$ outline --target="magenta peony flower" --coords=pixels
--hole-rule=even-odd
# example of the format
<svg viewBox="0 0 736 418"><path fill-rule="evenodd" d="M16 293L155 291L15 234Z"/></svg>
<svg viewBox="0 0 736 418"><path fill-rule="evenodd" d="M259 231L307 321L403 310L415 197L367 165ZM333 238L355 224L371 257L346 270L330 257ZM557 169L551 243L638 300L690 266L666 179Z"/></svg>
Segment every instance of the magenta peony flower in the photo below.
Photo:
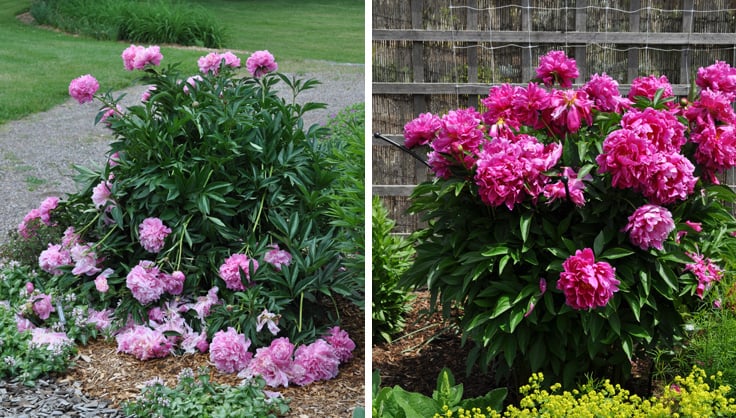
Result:
<svg viewBox="0 0 736 418"><path fill-rule="evenodd" d="M585 189L585 185L582 180L592 181L593 177L589 174L582 179L578 179L575 171L569 167L564 167L562 175L566 181L559 181L553 184L548 184L544 186L543 193L547 199L547 204L551 204L554 200L559 199L567 200L569 198L575 205L580 207L585 205L585 198L583 193Z"/></svg>
<svg viewBox="0 0 736 418"><path fill-rule="evenodd" d="M293 382L301 386L303 386L316 381L333 379L338 374L339 360L336 355L335 351L324 339L318 339L311 344L299 346L296 350L294 356L294 361L292 367Z"/></svg>
<svg viewBox="0 0 736 418"><path fill-rule="evenodd" d="M695 263L686 264L685 271L689 271L693 273L698 280L698 284L696 288L696 293L702 300L705 291L709 290L713 283L713 282L720 281L723 276L723 272L721 268L716 265L711 259L706 259L701 255L696 253L688 252L686 253Z"/></svg>
<svg viewBox="0 0 736 418"><path fill-rule="evenodd" d="M647 141L650 146L649 149L655 152L679 152L681 148L687 141L685 134L686 126L682 124L674 114L668 111L658 110L651 108L647 108L643 110L632 110L624 114L621 121L621 125L624 129L628 129Z"/></svg>
<svg viewBox="0 0 736 418"><path fill-rule="evenodd" d="M251 343L243 334L238 334L233 327L228 327L227 331L220 330L214 334L210 347L210 360L218 370L227 373L236 373L244 369L249 364L253 354L247 351Z"/></svg>
<svg viewBox="0 0 736 418"><path fill-rule="evenodd" d="M543 191L545 184L549 182L549 177L543 173L556 165L562 153L562 146L556 142L545 146L533 137L521 134L515 143L498 137L486 144L478 156L475 182L479 189L481 200L488 205L494 207L502 205L506 205L509 210L513 210L514 205L523 201L526 196L530 196L534 202Z"/></svg>
<svg viewBox="0 0 736 418"><path fill-rule="evenodd" d="M665 208L650 204L645 204L635 210L633 214L628 218L628 222L623 231L629 232L630 239L633 244L644 250L651 248L655 248L659 250L663 250L663 244L671 232L676 228L671 213Z"/></svg>
<svg viewBox="0 0 736 418"><path fill-rule="evenodd" d="M697 146L694 156L697 163L701 165L703 169L703 175L716 184L720 184L716 174L732 167L736 166L736 130L733 125L721 125L707 124L692 134L691 139Z"/></svg>
<svg viewBox="0 0 736 418"><path fill-rule="evenodd" d="M163 333L142 325L133 325L132 327L118 334L116 338L118 345L117 351L131 355L140 360L147 360L153 358L161 358L165 357L172 352L172 343Z"/></svg>
<svg viewBox="0 0 736 418"><path fill-rule="evenodd" d="M94 77L89 74L87 74L72 80L68 89L70 96L76 100L81 104L92 101L96 92L99 90L99 83Z"/></svg>
<svg viewBox="0 0 736 418"><path fill-rule="evenodd" d="M605 73L600 75L596 74L592 75L587 83L583 86L583 90L587 93L589 97L593 102L596 109L605 112L620 112L631 107L632 103L629 99L621 96L618 87L618 82Z"/></svg>
<svg viewBox="0 0 736 418"><path fill-rule="evenodd" d="M51 302L51 297L46 294L41 294L34 297L32 307L33 311L40 319L45 320L50 317L50 313L56 311Z"/></svg>
<svg viewBox="0 0 736 418"><path fill-rule="evenodd" d="M164 292L165 285L160 278L161 273L152 261L142 260L132 268L126 277L126 287L130 289L134 298L144 305L159 299Z"/></svg>
<svg viewBox="0 0 736 418"><path fill-rule="evenodd" d="M346 362L352 358L352 352L356 346L354 342L350 338L347 332L341 329L337 326L336 326L329 329L327 334L323 338L335 351L337 357L340 362Z"/></svg>
<svg viewBox="0 0 736 418"><path fill-rule="evenodd" d="M546 86L552 86L555 82L564 88L570 88L573 82L579 75L575 60L567 57L563 51L551 51L540 58L539 66L536 70L537 76Z"/></svg>
<svg viewBox="0 0 736 418"><path fill-rule="evenodd" d="M670 204L680 200L684 200L693 193L697 179L694 175L695 167L687 158L678 153L657 153L644 159L646 170L646 177L642 178L642 194L655 204L662 205Z"/></svg>
<svg viewBox="0 0 736 418"><path fill-rule="evenodd" d="M643 161L652 151L648 142L631 130L625 129L620 129L610 133L603 142L603 152L596 157L596 161L599 166L599 173L612 173L612 186L621 189L632 188L636 190L641 190L641 184L647 176L646 167Z"/></svg>
<svg viewBox="0 0 736 418"><path fill-rule="evenodd" d="M663 75L659 77L653 75L634 78L628 96L628 98L633 101L639 96L652 100L659 89L664 89L661 98L673 97L672 87L666 76ZM670 102L672 107L676 106L675 102Z"/></svg>
<svg viewBox="0 0 736 418"><path fill-rule="evenodd" d="M39 266L45 271L53 275L60 275L64 272L59 268L66 266L70 266L72 263L71 255L68 250L64 249L59 245L49 244L47 249L41 252L39 256Z"/></svg>
<svg viewBox="0 0 736 418"><path fill-rule="evenodd" d="M606 262L595 262L593 251L589 248L576 251L575 255L571 256L563 262L563 270L557 283L557 288L565 293L566 304L575 309L591 309L605 306L617 291L620 283L615 277L615 268Z"/></svg>
<svg viewBox="0 0 736 418"><path fill-rule="evenodd" d="M278 66L272 54L267 50L255 51L246 61L246 68L254 77L258 78L266 74L277 70Z"/></svg>
<svg viewBox="0 0 736 418"><path fill-rule="evenodd" d="M273 244L268 247L273 248L267 252L264 256L264 261L274 266L277 271L281 271L281 267L285 265L287 266L290 264L292 257L290 253L284 250L280 250L278 244Z"/></svg>
<svg viewBox="0 0 736 418"><path fill-rule="evenodd" d="M573 133L579 130L583 121L589 126L592 125L592 113L593 101L589 99L586 92L582 90L555 90L550 94L549 103L549 119L553 123L564 132L569 132Z"/></svg>
<svg viewBox="0 0 736 418"><path fill-rule="evenodd" d="M166 237L172 232L159 218L150 217L143 220L139 226L138 230L140 243L146 251L153 253L158 253L163 249Z"/></svg>
<svg viewBox="0 0 736 418"><path fill-rule="evenodd" d="M258 263L255 259L251 259L243 254L233 254L225 260L224 264L221 265L219 269L220 277L225 281L227 289L236 290L244 290L245 287L241 278L241 271L242 271L248 283L250 283L250 264L253 263L253 274L258 268Z"/></svg>
<svg viewBox="0 0 736 418"><path fill-rule="evenodd" d="M521 122L517 117L517 113L514 107L514 99L521 94L522 88L505 83L500 85L492 87L487 98L482 99L482 104L488 109L481 117L484 124L490 127L488 134L492 137L497 137L501 135L509 129L517 130L521 127Z"/></svg>
<svg viewBox="0 0 736 418"><path fill-rule="evenodd" d="M696 232L702 232L702 224L703 223L690 221L689 220L684 222L685 224Z"/></svg>
<svg viewBox="0 0 736 418"><path fill-rule="evenodd" d="M404 135L405 141L404 145L408 148L412 148L429 144L436 136L437 131L441 128L441 121L439 117L429 112L421 114L416 118L409 122L404 127Z"/></svg>
<svg viewBox="0 0 736 418"><path fill-rule="evenodd" d="M513 109L517 118L521 123L534 128L543 128L543 123L540 117L542 111L549 107L549 92L535 83L529 83L527 88L521 88L517 90L512 102Z"/></svg>
<svg viewBox="0 0 736 418"><path fill-rule="evenodd" d="M736 114L732 107L732 96L722 92L709 90L702 90L697 101L695 101L685 110L684 115L689 121L693 122L700 128L720 123L732 124L736 123Z"/></svg>
<svg viewBox="0 0 736 418"><path fill-rule="evenodd" d="M736 93L736 68L731 67L729 64L723 61L717 61L709 66L699 68L697 73L696 84L704 90L710 90L724 92L733 98Z"/></svg>

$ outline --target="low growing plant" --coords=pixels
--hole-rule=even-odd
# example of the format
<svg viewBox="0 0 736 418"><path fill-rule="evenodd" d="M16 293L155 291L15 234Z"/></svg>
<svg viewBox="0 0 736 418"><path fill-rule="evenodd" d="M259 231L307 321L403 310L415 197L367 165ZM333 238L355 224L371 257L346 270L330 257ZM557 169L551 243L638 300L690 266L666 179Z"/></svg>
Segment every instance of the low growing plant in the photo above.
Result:
<svg viewBox="0 0 736 418"><path fill-rule="evenodd" d="M507 392L506 388L498 388L492 390L482 397L463 399L463 384L456 384L452 372L445 367L438 375L436 388L433 393L431 398L419 393L406 391L399 386L391 388L380 388L380 372L374 371L373 375L373 391L372 414L374 418L382 417L389 418L429 417L439 414L451 414L455 412L476 409L496 411L501 412Z"/></svg>
<svg viewBox="0 0 736 418"><path fill-rule="evenodd" d="M379 197L374 196L372 203L372 326L374 341L382 340L388 342L405 327L405 316L411 309L411 303L413 297L410 291L399 286L399 279L411 264L414 252L410 241L392 233L395 223L389 216Z"/></svg>
<svg viewBox="0 0 736 418"><path fill-rule="evenodd" d="M590 371L622 382L629 376L632 358L652 347L670 347L683 333L684 316L696 309L715 283L723 277L724 256L734 252L736 223L728 205L736 199L734 192L719 183L717 174L736 165L736 115L730 105L736 97L735 70L722 61L698 71L697 86L691 98L678 101L665 77L648 76L635 79L627 98L618 93L618 82L605 75L595 75L585 84L574 89L571 82L579 75L574 61L557 50L541 56L537 79L523 87L507 84L491 87L483 114L473 109L457 109L441 117L426 113L405 125L406 146L430 145L429 162L437 177L414 188L410 211L421 215L429 225L415 234L417 255L402 284L429 287L434 301L438 298L447 313L453 305L464 308L459 320L465 339L475 343L467 367L477 362L517 385L533 372L542 371L569 387Z"/></svg>
<svg viewBox="0 0 736 418"><path fill-rule="evenodd" d="M288 400L281 397L279 393L264 390L265 384L261 378L255 378L238 386L221 385L210 383L208 369L200 370L197 375L192 369L184 369L179 373L177 386L171 389L159 381L148 382L137 399L124 404L123 409L126 415L144 417L192 417L196 416L217 417L252 417L265 418L283 416L289 411Z"/></svg>

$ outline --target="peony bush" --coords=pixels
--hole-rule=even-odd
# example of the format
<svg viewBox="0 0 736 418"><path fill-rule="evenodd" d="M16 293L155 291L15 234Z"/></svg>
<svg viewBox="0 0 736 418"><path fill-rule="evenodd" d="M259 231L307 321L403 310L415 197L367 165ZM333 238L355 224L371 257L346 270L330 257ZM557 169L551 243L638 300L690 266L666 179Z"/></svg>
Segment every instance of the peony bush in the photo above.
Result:
<svg viewBox="0 0 736 418"><path fill-rule="evenodd" d="M632 361L649 347L671 345L683 332L682 326L689 312L709 304L705 294L720 291L713 286L733 267L725 255L733 252L736 223L730 207L736 196L728 187L720 184L718 176L735 165L733 101L736 97L736 69L722 62L699 70L691 98L676 98L665 76L645 76L635 79L627 96L620 94L617 81L604 74L595 74L584 85L572 86L579 74L574 61L558 50L541 56L536 79L524 86L505 84L491 87L482 112L472 108L452 110L443 115L423 114L405 125L406 147L429 146L428 161L436 177L414 188L410 212L420 214L429 225L415 234L417 257L403 279L404 286L427 287L447 312L460 307L458 319L464 338L475 344L467 366L477 363L516 383L526 381L533 372L542 372L569 387L589 371L621 381L629 375Z"/></svg>
<svg viewBox="0 0 736 418"><path fill-rule="evenodd" d="M240 76L241 59L231 52L207 54L198 60L199 75L182 74L174 64L162 69L163 56L158 46L131 46L122 52L122 69L141 72L141 81L149 86L138 104L123 108L111 93L99 94L99 82L89 73L71 81L68 93L81 104L96 100L102 104L95 123L104 123L114 134L107 161L100 169L78 168L80 190L64 199L50 197L26 215L17 230L19 243L42 241L43 249L36 255L39 272L28 285L86 301L92 313L103 312L107 332L116 338L119 351L143 360L179 353L209 352L211 360L222 372L239 373L254 359L249 377L263 374L272 385L303 384L336 376L338 364L348 360L355 344L337 325L339 318L335 297L341 295L357 301L362 291L362 272L345 267L354 254L343 254L335 237L346 236L330 214L330 196L339 192L337 170L325 157L331 157L332 145L326 144L330 130L317 125L305 128L302 116L325 105L313 103L299 104L294 100L300 92L317 84L316 80L301 80L276 72L278 65L269 51L258 51L245 61L249 75ZM56 307L50 295L39 293L32 302L34 327L64 326L64 311L49 320ZM276 379L266 361L274 341L286 341L293 346L294 359L278 366L288 377ZM281 98L285 90L291 102ZM324 309L328 300L334 308Z"/></svg>

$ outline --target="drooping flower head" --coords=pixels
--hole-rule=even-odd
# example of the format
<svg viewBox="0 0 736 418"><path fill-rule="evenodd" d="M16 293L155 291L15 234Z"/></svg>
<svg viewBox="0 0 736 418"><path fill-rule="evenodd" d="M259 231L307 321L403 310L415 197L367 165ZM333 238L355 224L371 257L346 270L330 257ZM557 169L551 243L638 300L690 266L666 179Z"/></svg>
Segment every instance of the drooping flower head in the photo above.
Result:
<svg viewBox="0 0 736 418"><path fill-rule="evenodd" d="M227 373L235 373L239 372L245 368L251 360L253 354L247 351L251 343L249 339L246 339L244 334L239 334L233 327L229 327L226 331L221 330L215 333L210 344L210 360L218 370Z"/></svg>
<svg viewBox="0 0 736 418"><path fill-rule="evenodd" d="M593 177L588 173L584 178L579 179L576 172L571 167L564 167L562 175L563 179L555 183L545 185L543 191L544 196L547 198L547 203L550 204L557 199L568 200L572 201L575 205L580 207L585 205L585 198L583 193L585 189L585 185L582 180L592 181Z"/></svg>
<svg viewBox="0 0 736 418"><path fill-rule="evenodd" d="M302 386L316 381L333 379L337 375L340 362L331 346L324 339L319 339L311 344L299 346L296 350L294 356L295 356L292 368L293 376L293 382Z"/></svg>
<svg viewBox="0 0 736 418"><path fill-rule="evenodd" d="M617 291L620 283L615 277L615 268L606 262L596 262L592 249L586 248L578 251L563 262L563 270L557 283L557 289L563 291L566 299L566 304L575 309L591 309L605 306Z"/></svg>
<svg viewBox="0 0 736 418"><path fill-rule="evenodd" d="M132 355L139 360L146 360L154 358L162 358L171 353L174 344L161 332L155 330L143 325L136 324L120 333L116 337L118 347L116 351Z"/></svg>
<svg viewBox="0 0 736 418"><path fill-rule="evenodd" d="M239 373L237 377L248 379L257 376L261 376L265 381L268 386L275 387L283 386L287 387L289 382L291 370L290 364L286 367L281 367L277 362L273 355L273 350L269 347L257 348L255 355L246 368Z"/></svg>
<svg viewBox="0 0 736 418"><path fill-rule="evenodd" d="M275 61L274 56L267 50L255 51L246 61L246 68L256 79L266 74L278 70L278 65Z"/></svg>
<svg viewBox="0 0 736 418"><path fill-rule="evenodd" d="M687 264L686 263L685 270L693 273L698 281L698 284L696 288L696 294L702 299L706 291L710 289L714 282L720 281L723 276L723 272L721 268L714 263L710 258L706 259L703 255L691 252L685 253L695 262Z"/></svg>
<svg viewBox="0 0 736 418"><path fill-rule="evenodd" d="M736 166L736 130L733 125L708 125L708 126L692 134L691 140L698 145L694 155L696 162L702 166L703 170L703 175L716 184L720 184L716 174Z"/></svg>
<svg viewBox="0 0 736 418"><path fill-rule="evenodd" d="M93 188L91 198L95 208L100 209L106 206L108 202L113 202L111 195L111 190L112 184L108 181L101 181L98 185Z"/></svg>
<svg viewBox="0 0 736 418"><path fill-rule="evenodd" d="M160 278L160 271L152 261L142 260L130 270L126 277L126 287L131 290L134 298L144 305L159 299L165 290L165 284Z"/></svg>
<svg viewBox="0 0 736 418"><path fill-rule="evenodd" d="M70 96L82 104L90 102L94 99L94 95L100 87L98 82L94 77L89 74L87 74L74 79L71 81L68 89Z"/></svg>
<svg viewBox="0 0 736 418"><path fill-rule="evenodd" d="M60 275L64 272L59 268L72 265L72 260L71 255L67 249L62 248L62 246L58 244L49 244L46 250L42 251L39 256L39 265L41 269L53 275Z"/></svg>
<svg viewBox="0 0 736 418"><path fill-rule="evenodd" d="M51 297L46 294L40 294L33 297L33 301L32 308L33 312L42 320L46 320L50 317L50 313L56 311L51 302Z"/></svg>
<svg viewBox="0 0 736 418"><path fill-rule="evenodd" d="M260 332L265 324L272 335L277 335L279 331L278 325L279 315L270 312L265 308L258 316L256 322L256 332Z"/></svg>
<svg viewBox="0 0 736 418"><path fill-rule="evenodd" d="M545 85L550 86L557 83L564 88L572 87L572 83L579 75L578 69L575 60L567 57L564 51L551 51L540 58L538 67L536 71L538 77Z"/></svg>
<svg viewBox="0 0 736 418"><path fill-rule="evenodd" d="M279 248L278 244L273 244L268 247L272 248L264 255L264 261L272 265L277 271L281 271L282 266L287 266L291 263L292 257L288 251L282 250Z"/></svg>
<svg viewBox="0 0 736 418"><path fill-rule="evenodd" d="M159 218L150 217L143 220L139 226L138 230L140 243L146 251L153 253L158 253L163 249L166 237L172 232Z"/></svg>
<svg viewBox="0 0 736 418"><path fill-rule="evenodd" d="M241 272L242 272L247 282L250 283L250 275L258 269L258 262L254 259L250 258L244 254L236 253L227 258L223 264L219 268L220 277L225 281L226 287L231 290L244 290L245 287L241 278ZM251 262L253 265L252 272L250 266Z"/></svg>
<svg viewBox="0 0 736 418"><path fill-rule="evenodd" d="M670 211L663 207L650 204L645 204L635 210L633 214L628 218L628 222L624 229L629 235L631 243L644 250L651 248L662 250L663 244L666 240L671 232L676 228Z"/></svg>

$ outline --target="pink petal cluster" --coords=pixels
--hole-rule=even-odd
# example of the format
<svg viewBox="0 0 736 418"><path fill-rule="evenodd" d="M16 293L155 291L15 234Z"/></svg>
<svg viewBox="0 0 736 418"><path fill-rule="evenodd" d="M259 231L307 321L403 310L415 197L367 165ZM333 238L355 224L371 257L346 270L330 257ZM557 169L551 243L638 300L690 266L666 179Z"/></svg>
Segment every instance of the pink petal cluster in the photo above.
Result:
<svg viewBox="0 0 736 418"><path fill-rule="evenodd" d="M96 254L92 249L91 245L87 244L80 244L78 243L73 245L69 251L72 259L76 263L72 270L72 274L77 275L86 275L90 276L98 273L102 270L97 266L101 260L97 258Z"/></svg>
<svg viewBox="0 0 736 418"><path fill-rule="evenodd" d="M95 327L98 331L102 331L106 330L110 328L112 324L112 316L114 311L111 309L105 309L101 311L97 311L89 307L88 312L87 323L95 325Z"/></svg>
<svg viewBox="0 0 736 418"><path fill-rule="evenodd" d="M635 78L632 82L628 97L630 100L635 101L637 97L643 97L652 100L657 92L661 89L663 90L661 97L662 99L675 96L673 94L672 86L665 75L659 76L650 75ZM675 102L670 102L670 107L676 106Z"/></svg>
<svg viewBox="0 0 736 418"><path fill-rule="evenodd" d="M241 278L241 270L248 283L250 283L250 279L251 269L250 264L253 263L253 274L258 268L258 263L255 259L251 259L244 254L236 253L227 258L224 263L220 266L219 271L220 277L225 281L227 289L234 290L244 290L245 287Z"/></svg>
<svg viewBox="0 0 736 418"><path fill-rule="evenodd" d="M52 196L44 199L38 207L30 210L24 217L18 227L18 231L21 236L25 238L29 238L36 234L39 225L35 222L39 221L48 226L52 226L51 217L51 212L58 207L59 199L60 198Z"/></svg>
<svg viewBox="0 0 736 418"><path fill-rule="evenodd" d="M660 206L649 204L645 204L635 210L633 214L629 216L627 224L623 230L628 233L632 244L644 250L652 248L663 250L663 244L666 240L671 232L675 229L675 223L669 210Z"/></svg>
<svg viewBox="0 0 736 418"><path fill-rule="evenodd" d="M573 82L579 75L578 69L575 60L567 57L564 51L551 51L540 58L539 66L536 70L537 76L545 85L550 86L556 83L565 88L571 87Z"/></svg>
<svg viewBox="0 0 736 418"><path fill-rule="evenodd" d="M166 237L172 232L159 218L150 217L143 220L139 225L138 229L140 242L145 250L151 253L158 253L163 249Z"/></svg>
<svg viewBox="0 0 736 418"><path fill-rule="evenodd" d="M259 78L266 74L278 70L278 65L275 61L274 56L267 50L255 51L246 61L246 68L254 77Z"/></svg>
<svg viewBox="0 0 736 418"><path fill-rule="evenodd" d="M441 128L441 119L432 113L423 113L416 118L409 122L404 127L404 135L405 141L404 145L408 148L412 148L429 144L436 136L437 131Z"/></svg>
<svg viewBox="0 0 736 418"><path fill-rule="evenodd" d="M225 331L221 330L215 333L209 347L210 351L210 360L218 370L227 373L235 373L239 372L245 368L251 360L253 354L247 351L251 343L243 334L237 333L234 328L230 327Z"/></svg>
<svg viewBox="0 0 736 418"><path fill-rule="evenodd" d="M583 90L570 90L553 90L550 96L549 101L550 105L548 110L549 118L555 125L557 132L568 132L573 133L578 131L584 121L587 126L592 125L592 110L594 102L588 98L587 93Z"/></svg>
<svg viewBox="0 0 736 418"><path fill-rule="evenodd" d="M592 75L587 83L583 86L583 90L588 94L588 97L594 102L594 108L603 112L620 112L631 107L632 103L630 99L621 96L618 87L618 82L604 72L602 75L596 74Z"/></svg>
<svg viewBox="0 0 736 418"><path fill-rule="evenodd" d="M694 155L696 162L702 166L704 175L710 180L718 185L719 182L716 174L736 166L736 128L732 125L719 125L709 124L698 131L693 133L691 137L692 142L698 144Z"/></svg>
<svg viewBox="0 0 736 418"><path fill-rule="evenodd" d="M286 266L290 265L292 258L291 254L288 251L282 250L279 248L278 244L273 244L268 247L272 248L264 255L264 261L272 265L277 271L281 271L282 266Z"/></svg>
<svg viewBox="0 0 736 418"><path fill-rule="evenodd" d="M699 68L696 79L696 84L704 90L721 91L731 96L736 95L736 68L731 67L729 64L723 61L717 61L709 66Z"/></svg>
<svg viewBox="0 0 736 418"><path fill-rule="evenodd" d="M132 355L139 360L146 360L154 358L161 358L165 357L172 352L172 342L161 332L152 329L143 325L134 325L116 336L118 346L116 351Z"/></svg>
<svg viewBox="0 0 736 418"><path fill-rule="evenodd" d="M337 357L340 362L346 362L352 358L352 353L356 346L354 342L346 331L341 329L337 326L336 326L329 329L327 334L323 338L333 349Z"/></svg>
<svg viewBox="0 0 736 418"><path fill-rule="evenodd" d="M557 199L572 201L575 205L580 207L585 205L585 198L583 193L585 189L585 185L582 180L590 181L594 180L590 174L586 175L583 179L578 179L577 174L571 167L564 167L562 175L563 179L555 183L544 185L543 193L549 205Z"/></svg>
<svg viewBox="0 0 736 418"><path fill-rule="evenodd" d="M96 277L94 281L96 289L101 293L105 293L109 290L108 277L115 272L110 268L106 269L100 274Z"/></svg>
<svg viewBox="0 0 736 418"><path fill-rule="evenodd" d="M615 268L606 262L595 262L593 251L589 248L576 251L575 255L571 256L563 262L563 270L557 283L557 288L565 294L566 304L575 309L591 309L605 306L617 291L620 283L615 277Z"/></svg>
<svg viewBox="0 0 736 418"><path fill-rule="evenodd" d="M338 375L340 361L336 355L335 351L329 343L322 339L318 339L311 344L299 346L295 351L292 367L292 381L296 384L302 386L309 384L316 381L332 379Z"/></svg>
<svg viewBox="0 0 736 418"><path fill-rule="evenodd" d="M165 291L166 284L163 281L161 272L152 261L142 260L130 270L126 277L126 287L130 289L134 298L144 305L152 302L158 300Z"/></svg>
<svg viewBox="0 0 736 418"><path fill-rule="evenodd" d="M53 332L46 328L35 328L30 330L32 335L30 345L36 347L46 346L48 350L55 351L67 346L71 346L74 342L63 332Z"/></svg>
<svg viewBox="0 0 736 418"><path fill-rule="evenodd" d="M198 66L201 72L205 74L210 73L216 75L219 73L221 64L222 64L224 60L224 65L228 67L236 68L240 67L241 63L239 58L230 51L221 54L213 52L199 58L198 61Z"/></svg>
<svg viewBox="0 0 736 418"><path fill-rule="evenodd" d="M699 282L696 288L696 294L702 299L704 296L704 292L708 290L714 282L720 281L723 276L723 272L721 268L716 265L711 259L706 259L703 255L691 252L687 252L687 255L695 262L687 264L686 263L685 270L693 273Z"/></svg>
<svg viewBox="0 0 736 418"><path fill-rule="evenodd" d="M154 46L144 47L131 44L130 47L126 48L121 55L125 69L130 71L135 70L142 70L148 65L158 66L163 58L159 46Z"/></svg>
<svg viewBox="0 0 736 418"><path fill-rule="evenodd" d="M39 265L41 269L53 275L59 275L63 274L62 267L69 266L73 264L70 252L59 244L48 244L47 249L41 252L39 256Z"/></svg>
<svg viewBox="0 0 736 418"><path fill-rule="evenodd" d="M246 368L239 373L238 377L247 379L257 376L261 376L269 387L277 387L281 386L286 387L291 379L294 346L286 337L273 339L269 347L258 348L255 355Z"/></svg>
<svg viewBox="0 0 736 418"><path fill-rule="evenodd" d="M32 297L32 301L33 299L32 309L35 314L42 320L46 320L50 317L50 313L56 311L51 302L51 297L46 294L40 294Z"/></svg>
<svg viewBox="0 0 736 418"><path fill-rule="evenodd" d="M91 198L95 208L100 209L107 206L108 202L115 203L111 197L111 190L112 184L108 181L101 181L98 185L93 188Z"/></svg>
<svg viewBox="0 0 736 418"><path fill-rule="evenodd" d="M505 136L514 132L520 128L521 123L515 114L514 103L514 99L518 96L523 89L506 83L490 88L488 97L481 100L482 104L486 107L487 111L481 115L483 123L489 127L488 135L491 137Z"/></svg>
<svg viewBox="0 0 736 418"><path fill-rule="evenodd" d="M218 298L217 294L219 290L217 287L212 287L208 292L206 296L199 296L196 302L189 307L196 312L199 319L202 320L209 316L212 307L215 305L220 303L220 299Z"/></svg>
<svg viewBox="0 0 736 418"><path fill-rule="evenodd" d="M487 144L478 155L477 168L474 180L479 189L480 196L483 202L492 207L504 205L510 210L529 195L534 202L542 192L549 178L543 173L557 164L562 152L562 146L557 143L546 145L539 142L536 138L525 135L520 135L515 142L500 138L495 139Z"/></svg>
<svg viewBox="0 0 736 418"><path fill-rule="evenodd" d="M183 90L185 94L189 94L189 87L196 87L196 86L198 82L203 80L203 78L199 75L188 77L184 84L183 89Z"/></svg>
<svg viewBox="0 0 736 418"><path fill-rule="evenodd" d="M81 104L90 102L94 99L94 95L100 87L98 82L94 77L89 74L87 74L74 79L70 83L68 90L70 96L76 100Z"/></svg>
<svg viewBox="0 0 736 418"><path fill-rule="evenodd" d="M622 128L630 130L648 142L651 152L679 152L683 146L687 141L685 134L686 128L672 112L650 108L642 110L637 109L626 112L623 116L620 124Z"/></svg>

